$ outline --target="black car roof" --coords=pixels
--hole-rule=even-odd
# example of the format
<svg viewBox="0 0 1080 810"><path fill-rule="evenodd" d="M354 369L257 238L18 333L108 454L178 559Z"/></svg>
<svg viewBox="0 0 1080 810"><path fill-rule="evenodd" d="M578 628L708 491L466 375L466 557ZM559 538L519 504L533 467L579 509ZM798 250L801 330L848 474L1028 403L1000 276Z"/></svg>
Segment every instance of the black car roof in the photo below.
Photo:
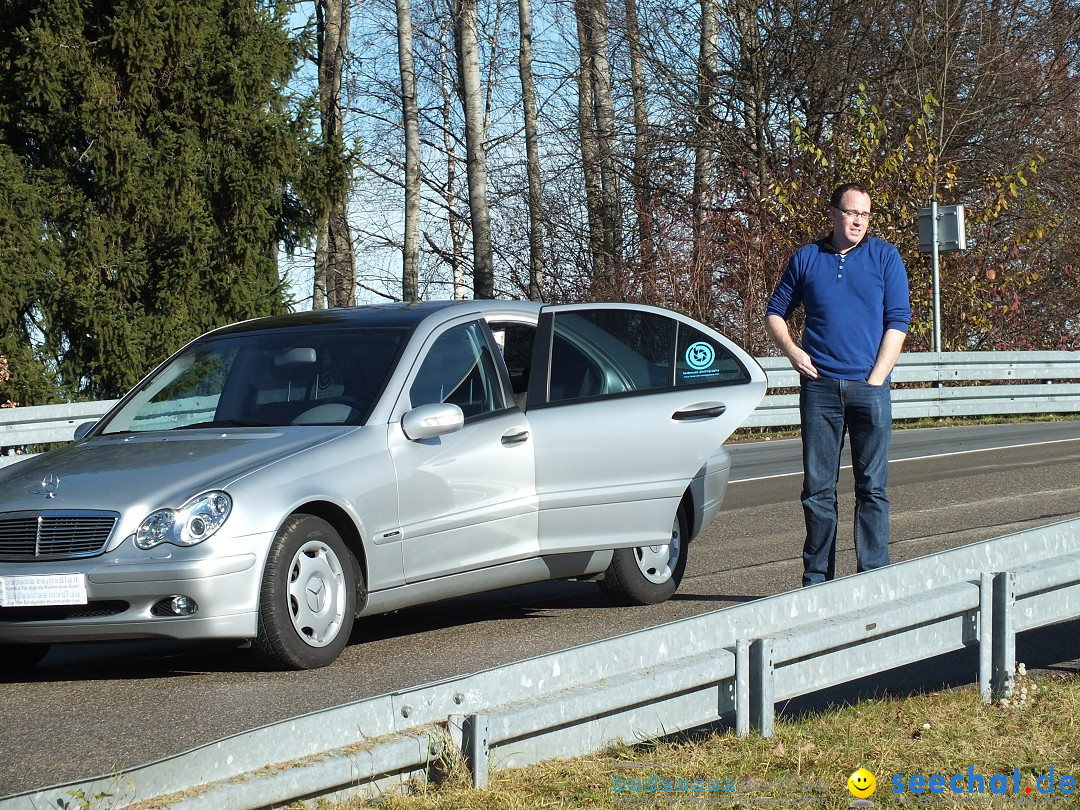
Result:
<svg viewBox="0 0 1080 810"><path fill-rule="evenodd" d="M469 301L423 301L419 302L399 302L353 307L306 311L253 319L221 327L209 334L217 336L261 330L310 326L339 326L343 325L389 327L412 327L436 311L452 306L473 303Z"/></svg>

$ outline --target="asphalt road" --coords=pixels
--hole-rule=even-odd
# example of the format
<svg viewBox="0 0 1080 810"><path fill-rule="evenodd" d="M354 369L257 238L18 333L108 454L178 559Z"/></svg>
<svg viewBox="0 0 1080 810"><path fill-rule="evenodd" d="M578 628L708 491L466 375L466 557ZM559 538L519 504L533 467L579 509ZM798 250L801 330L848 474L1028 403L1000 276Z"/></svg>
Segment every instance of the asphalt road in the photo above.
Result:
<svg viewBox="0 0 1080 810"><path fill-rule="evenodd" d="M361 620L349 648L331 668L301 673L260 672L243 648L158 642L59 646L29 675L0 683L0 796L114 772L285 718L435 680L471 672L784 591L799 586L802 527L798 439L733 445L734 475L722 513L693 544L686 578L676 597L667 604L645 608L611 608L592 583L544 583ZM1080 421L1057 423L901 431L895 434L890 477L894 561L902 560L1036 526L1080 516ZM1075 645L1053 646L1041 656L1060 669L1077 671ZM854 571L853 542L845 531L837 558L841 575ZM853 499L847 493L841 503L841 515L852 515ZM851 493L850 473L840 479L844 492Z"/></svg>

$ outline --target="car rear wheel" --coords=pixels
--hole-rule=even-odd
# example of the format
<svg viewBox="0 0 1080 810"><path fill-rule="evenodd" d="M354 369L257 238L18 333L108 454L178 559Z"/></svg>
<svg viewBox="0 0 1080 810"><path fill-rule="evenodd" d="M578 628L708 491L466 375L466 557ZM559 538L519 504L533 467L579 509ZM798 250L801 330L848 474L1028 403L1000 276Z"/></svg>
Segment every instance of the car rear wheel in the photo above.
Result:
<svg viewBox="0 0 1080 810"><path fill-rule="evenodd" d="M677 589L683 576L687 560L689 535L687 521L684 510L680 508L674 519L671 537L668 543L634 548L615 549L610 565L600 581L601 588L617 603L625 605L640 605L659 604L669 599Z"/></svg>
<svg viewBox="0 0 1080 810"><path fill-rule="evenodd" d="M325 520L311 515L296 515L289 518L279 531L271 548L264 571L260 596L259 629L255 644L260 653L278 666L288 669L312 669L328 665L338 657L348 642L355 616L357 583L360 574L356 558L347 548L336 530Z"/></svg>
<svg viewBox="0 0 1080 810"><path fill-rule="evenodd" d="M12 674L21 673L31 669L44 658L51 648L51 644L16 644L0 643L0 672Z"/></svg>

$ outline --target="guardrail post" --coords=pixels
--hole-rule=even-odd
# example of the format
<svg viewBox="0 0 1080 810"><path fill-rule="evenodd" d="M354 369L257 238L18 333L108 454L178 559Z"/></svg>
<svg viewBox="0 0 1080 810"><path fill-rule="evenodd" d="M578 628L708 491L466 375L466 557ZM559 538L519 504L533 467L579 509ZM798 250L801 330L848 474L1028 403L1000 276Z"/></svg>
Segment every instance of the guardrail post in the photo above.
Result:
<svg viewBox="0 0 1080 810"><path fill-rule="evenodd" d="M755 639L750 645L750 706L753 727L764 737L773 737L775 707L773 673L773 655L774 641L770 638Z"/></svg>
<svg viewBox="0 0 1080 810"><path fill-rule="evenodd" d="M984 704L992 703L993 644L994 604L994 574L990 572L981 572L979 584L980 593L979 616L979 653L978 680L979 694Z"/></svg>
<svg viewBox="0 0 1080 810"><path fill-rule="evenodd" d="M463 726L463 754L472 775L473 788L482 789L487 788L489 783L489 727L488 716L481 714L474 714L466 717Z"/></svg>
<svg viewBox="0 0 1080 810"><path fill-rule="evenodd" d="M995 575L994 580L993 629L993 658L991 684L992 699L998 700L1011 696L1013 689L1016 664L1015 657L1015 633L1013 612L1015 601L1015 574L1011 572L1002 572Z"/></svg>
<svg viewBox="0 0 1080 810"><path fill-rule="evenodd" d="M452 744L456 747L458 752L464 754L465 748L465 735L466 715L462 714L450 714L447 720L447 730Z"/></svg>
<svg viewBox="0 0 1080 810"><path fill-rule="evenodd" d="M736 733L739 738L748 736L750 729L750 640L740 638L736 640L735 653L735 695Z"/></svg>

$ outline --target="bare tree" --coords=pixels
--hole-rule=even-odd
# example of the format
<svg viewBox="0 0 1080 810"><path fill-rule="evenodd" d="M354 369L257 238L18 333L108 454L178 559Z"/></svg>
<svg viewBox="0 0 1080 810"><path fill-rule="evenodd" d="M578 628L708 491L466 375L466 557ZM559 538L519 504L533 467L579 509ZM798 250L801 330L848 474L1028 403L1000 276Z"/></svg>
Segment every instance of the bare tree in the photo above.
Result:
<svg viewBox="0 0 1080 810"><path fill-rule="evenodd" d="M638 18L637 0L624 0L627 45L630 59L630 84L632 100L634 135L632 181L639 246L641 275L645 294L651 289L655 280L656 266L652 212L653 202L650 184L649 139L649 120L644 68L645 58Z"/></svg>
<svg viewBox="0 0 1080 810"><path fill-rule="evenodd" d="M355 262L348 216L350 175L344 147L343 110L341 101L342 81L347 54L350 19L350 0L316 0L316 35L321 129L330 195L318 217L313 298L313 308L352 306L355 302Z"/></svg>
<svg viewBox="0 0 1080 810"><path fill-rule="evenodd" d="M535 90L532 65L532 24L529 0L518 0L519 34L519 72L522 89L522 104L526 150L528 189L527 201L529 240L529 270L528 293L530 300L537 301L543 300L544 267L543 262L543 243L542 198Z"/></svg>
<svg viewBox="0 0 1080 810"><path fill-rule="evenodd" d="M697 65L697 108L695 117L694 158L694 169L691 204L693 223L693 253L691 263L691 294L689 303L691 312L699 317L709 317L713 307L712 283L713 269L712 255L708 248L715 242L706 231L711 219L709 215L713 205L715 166L715 113L712 102L716 93L719 34L718 10L716 0L700 0L699 55Z"/></svg>
<svg viewBox="0 0 1080 810"><path fill-rule="evenodd" d="M420 139L418 97L413 51L413 32L411 8L408 0L396 0L399 66L401 77L401 94L405 157L405 214L402 256L402 299L406 301L419 300L419 262L420 258L419 223L421 209L420 168Z"/></svg>
<svg viewBox="0 0 1080 810"><path fill-rule="evenodd" d="M440 254L450 266L452 277L452 299L462 301L465 297L464 217L459 213L456 190L458 160L452 115L453 77L456 71L451 69L451 61L456 66L456 58L451 60L450 51L443 37L440 41L441 67L440 74L442 78L440 84L441 104L440 109L443 146L445 154L446 176L442 192L443 203L446 210L447 222L451 245L449 251L439 250Z"/></svg>
<svg viewBox="0 0 1080 810"><path fill-rule="evenodd" d="M587 45L587 15L584 8L584 0L576 0L575 5L578 40L578 68L575 75L577 90L576 122L580 146L581 164L584 181L588 252L592 278L597 279L604 275L605 257L605 231L603 219L603 201L600 165L600 152L593 114L593 85L591 61Z"/></svg>
<svg viewBox="0 0 1080 810"><path fill-rule="evenodd" d="M583 158L587 149L596 148L595 164L599 177L598 217L602 242L599 262L594 256L594 267L599 264L599 273L594 272L592 283L593 295L610 298L619 288L621 237L621 205L617 166L618 151L615 112L612 91L612 76L608 53L608 21L604 0L575 0L575 10L578 22L579 45L583 75L579 81L579 91L589 103L579 102L579 127L582 131Z"/></svg>
<svg viewBox="0 0 1080 810"><path fill-rule="evenodd" d="M452 17L454 21L455 45L459 76L459 89L465 120L467 163L467 175L473 246L473 275L474 297L480 299L494 298L494 273L488 193L488 177L483 93L480 80L480 64L477 29L477 0L452 0Z"/></svg>
<svg viewBox="0 0 1080 810"><path fill-rule="evenodd" d="M513 41L503 0L458 0L449 16L442 0L411 0L419 120L421 209L430 228L420 235L420 285L453 283L458 296L476 265L476 295L482 295L486 272L496 288L557 301L616 296L672 304L722 326L754 351L762 351L760 309L792 249L822 232L821 194L850 175L875 184L878 234L900 242L917 281L921 259L910 243L911 202L925 194L925 178L936 170L942 192L969 201L969 225L990 205L1008 208L977 235L981 245L1012 243L1007 256L973 252L961 275L972 298L994 303L967 320L955 346L1021 335L1036 322L1058 335L1075 328L1068 302L1076 240L1066 237L1080 219L1077 187L1080 45L1077 0L866 0L858 4L831 0L574 0L572 17L566 5L521 2ZM357 138L367 149L377 143L377 180L405 185L411 173L401 131L400 67L387 61L380 74L371 69L367 92L378 96L377 104L357 103L357 115L383 139ZM389 210L378 232L365 221L368 242L401 251L400 214ZM1024 287L1038 292L1046 318L1016 302ZM452 24L457 54L448 67L439 51ZM388 27L378 6L363 5L352 11ZM464 68L469 35L476 41L476 69ZM363 67L374 66L375 37L366 40ZM380 183L372 183L369 200L381 212ZM477 154L491 174L477 187Z"/></svg>

